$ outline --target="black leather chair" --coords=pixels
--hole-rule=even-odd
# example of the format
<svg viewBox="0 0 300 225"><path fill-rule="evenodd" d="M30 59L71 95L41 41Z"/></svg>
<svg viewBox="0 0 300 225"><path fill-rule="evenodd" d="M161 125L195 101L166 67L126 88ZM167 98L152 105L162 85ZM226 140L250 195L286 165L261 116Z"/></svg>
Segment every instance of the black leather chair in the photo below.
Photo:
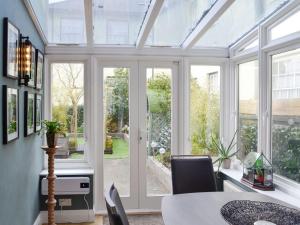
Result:
<svg viewBox="0 0 300 225"><path fill-rule="evenodd" d="M191 193L198 192L212 192L217 191L216 181L211 158L210 156L172 156L171 159L172 183L173 189L173 194Z"/></svg>
<svg viewBox="0 0 300 225"><path fill-rule="evenodd" d="M129 225L128 219L124 209L119 195L117 190L114 185L113 183L106 194L105 192L105 198L108 215L110 225Z"/></svg>

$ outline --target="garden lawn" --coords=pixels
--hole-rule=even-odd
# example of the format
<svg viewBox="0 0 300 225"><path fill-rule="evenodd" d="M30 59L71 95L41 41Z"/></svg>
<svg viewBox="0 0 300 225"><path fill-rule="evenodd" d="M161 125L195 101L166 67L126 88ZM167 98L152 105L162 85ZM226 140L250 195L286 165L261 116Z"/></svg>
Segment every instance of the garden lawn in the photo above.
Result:
<svg viewBox="0 0 300 225"><path fill-rule="evenodd" d="M113 138L113 154L104 154L104 159L120 159L127 158L128 156L128 148L129 150L128 143L126 141L120 138Z"/></svg>

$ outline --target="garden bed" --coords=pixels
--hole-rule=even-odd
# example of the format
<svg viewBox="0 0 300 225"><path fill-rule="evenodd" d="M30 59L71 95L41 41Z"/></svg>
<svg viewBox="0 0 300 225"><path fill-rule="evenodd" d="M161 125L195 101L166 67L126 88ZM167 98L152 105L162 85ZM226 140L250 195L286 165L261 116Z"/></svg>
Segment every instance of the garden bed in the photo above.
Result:
<svg viewBox="0 0 300 225"><path fill-rule="evenodd" d="M171 170L169 169L157 160L154 158L150 156L147 161L147 167L152 174L154 174L159 181L167 188L169 192L172 192L172 187L171 174Z"/></svg>

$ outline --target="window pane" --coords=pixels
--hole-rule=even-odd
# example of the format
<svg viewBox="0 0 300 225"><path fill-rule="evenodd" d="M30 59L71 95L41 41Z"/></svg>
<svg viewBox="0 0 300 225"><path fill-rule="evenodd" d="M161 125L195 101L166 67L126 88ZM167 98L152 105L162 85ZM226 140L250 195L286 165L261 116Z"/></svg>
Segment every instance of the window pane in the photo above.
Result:
<svg viewBox="0 0 300 225"><path fill-rule="evenodd" d="M258 112L258 86L258 61L256 60L250 62L239 64L238 68L239 82L239 125L238 129L239 133L238 138L238 148L240 151L238 157L243 160L248 153L253 151L257 152L257 146Z"/></svg>
<svg viewBox="0 0 300 225"><path fill-rule="evenodd" d="M191 65L190 84L190 129L191 153L187 153L189 154L199 155L200 154L208 154L213 156L217 156L217 150L212 144L212 138L217 139L219 138L220 120L220 66Z"/></svg>
<svg viewBox="0 0 300 225"><path fill-rule="evenodd" d="M284 176L300 183L300 172L299 174L300 166L300 113L299 109L300 101L300 89L297 83L298 81L298 75L300 72L298 65L300 62L300 49L295 50L272 56L273 69L277 65L285 65L284 73L278 73L272 71L272 78L273 82L272 93L272 157L274 169L276 174ZM278 83L273 84L275 79L279 78Z"/></svg>
<svg viewBox="0 0 300 225"><path fill-rule="evenodd" d="M84 63L55 63L51 65L51 103L52 119L63 123L65 127L65 136L60 136L58 141L59 145L63 147L61 150L57 151L56 158L82 159L84 155L85 138L84 131Z"/></svg>
<svg viewBox="0 0 300 225"><path fill-rule="evenodd" d="M103 92L104 96L104 116L105 120L104 127L105 135L104 140L105 146L103 154L104 154L104 189L107 191L112 182L117 186L121 196L130 196L130 153L129 149L130 143L130 139L129 96L129 84L130 68L103 68L104 80L104 88Z"/></svg>
<svg viewBox="0 0 300 225"><path fill-rule="evenodd" d="M248 44L244 46L238 50L240 52L251 49L258 47L259 42L257 37L256 39L252 41Z"/></svg>
<svg viewBox="0 0 300 225"><path fill-rule="evenodd" d="M293 33L300 31L300 22L299 24L300 18L300 11L298 11L298 12L289 17L285 20L273 28L271 30L271 40L277 39Z"/></svg>
<svg viewBox="0 0 300 225"><path fill-rule="evenodd" d="M94 39L95 43L100 44L125 44L134 45L138 36L139 32L150 3L150 0L112 0L108 1L102 0L94 0L93 8L94 26Z"/></svg>
<svg viewBox="0 0 300 225"><path fill-rule="evenodd" d="M238 40L240 37L250 30L262 20L270 15L288 1L286 0L236 0L223 14L213 25L200 39L196 45L196 47L206 46L213 47L226 47Z"/></svg>
<svg viewBox="0 0 300 225"><path fill-rule="evenodd" d="M202 1L194 0L164 0L163 6L157 19L146 42L146 45L161 46L180 46L184 40L196 25L201 18L210 8L215 1L216 0L200 0Z"/></svg>
<svg viewBox="0 0 300 225"><path fill-rule="evenodd" d="M147 107L148 111L147 122L148 140L147 153L147 166L146 170L147 180L147 196L162 195L171 193L171 181L167 171L164 167L170 169L171 145L171 106L172 92L171 88L172 84L172 70L168 68L147 68Z"/></svg>
<svg viewBox="0 0 300 225"><path fill-rule="evenodd" d="M49 0L48 9L48 32L47 36L50 43L75 43L79 44L82 43L86 43L85 27L84 6L84 0Z"/></svg>

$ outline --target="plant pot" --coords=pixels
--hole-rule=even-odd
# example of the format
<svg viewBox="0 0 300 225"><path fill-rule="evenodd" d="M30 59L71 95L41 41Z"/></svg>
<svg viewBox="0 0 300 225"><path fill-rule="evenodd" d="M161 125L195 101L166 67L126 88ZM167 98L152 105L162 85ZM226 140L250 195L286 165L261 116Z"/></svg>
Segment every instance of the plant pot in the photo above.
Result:
<svg viewBox="0 0 300 225"><path fill-rule="evenodd" d="M53 148L56 147L58 138L58 135L54 133L46 133L47 140L47 144L49 148Z"/></svg>
<svg viewBox="0 0 300 225"><path fill-rule="evenodd" d="M231 163L231 159L225 159L222 164L222 168L225 169L230 169Z"/></svg>

